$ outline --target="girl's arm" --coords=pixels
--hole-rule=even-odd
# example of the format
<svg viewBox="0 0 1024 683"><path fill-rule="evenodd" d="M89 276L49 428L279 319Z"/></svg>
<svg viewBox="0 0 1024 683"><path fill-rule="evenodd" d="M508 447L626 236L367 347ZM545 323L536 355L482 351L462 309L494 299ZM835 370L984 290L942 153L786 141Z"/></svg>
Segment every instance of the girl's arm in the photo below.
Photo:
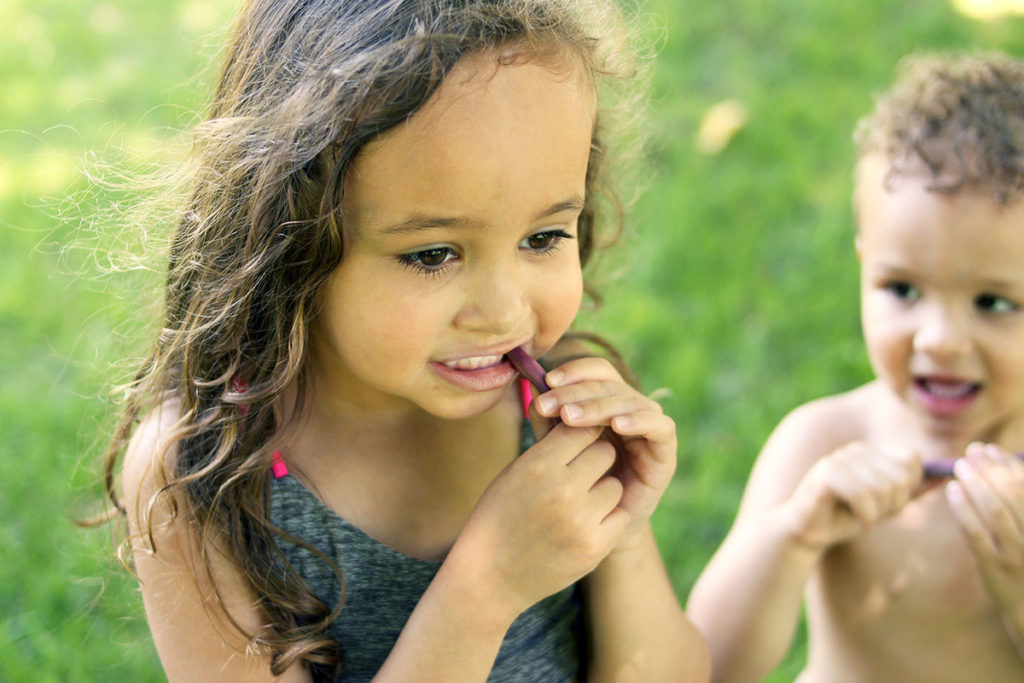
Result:
<svg viewBox="0 0 1024 683"><path fill-rule="evenodd" d="M603 426L610 430L609 439L617 444L618 456L610 472L620 483L623 491L617 507L629 515L629 527L614 549L586 579L584 584L591 640L588 681L707 681L710 665L705 642L682 611L652 536L649 519L675 471L677 442L675 424L654 401L627 385L613 365L600 358L583 358L566 363L546 375L551 390L537 398L537 410L541 416L560 417L565 424L577 427Z"/></svg>
<svg viewBox="0 0 1024 683"><path fill-rule="evenodd" d="M613 446L599 438L601 429L579 429L561 425L508 466L485 491L436 576L417 605L375 681L482 681L487 678L511 621L533 604L582 578L596 566L620 540L630 517L616 506L622 490L617 481L605 474L616 458Z"/></svg>
<svg viewBox="0 0 1024 683"><path fill-rule="evenodd" d="M197 540L191 530L170 516L167 496L160 499L151 512L155 555L139 536L148 529L144 519L148 502L159 489L153 466L161 432L174 423L174 411L166 408L145 419L128 447L122 478L123 499L127 507L134 561L149 624L160 659L169 681L196 681L309 683L310 677L301 665L293 665L279 678L270 674L270 656L247 651L247 641L225 616L225 610L249 633L258 632L261 625L252 596L246 587L240 571L214 548L210 549L213 573L224 605L218 604L211 584L204 574L197 575L193 568L198 566Z"/></svg>
<svg viewBox="0 0 1024 683"><path fill-rule="evenodd" d="M675 681L707 681L710 674L710 660L704 639L683 612L665 569L648 524L639 540L631 548L614 551L584 582L592 647L588 681Z"/></svg>

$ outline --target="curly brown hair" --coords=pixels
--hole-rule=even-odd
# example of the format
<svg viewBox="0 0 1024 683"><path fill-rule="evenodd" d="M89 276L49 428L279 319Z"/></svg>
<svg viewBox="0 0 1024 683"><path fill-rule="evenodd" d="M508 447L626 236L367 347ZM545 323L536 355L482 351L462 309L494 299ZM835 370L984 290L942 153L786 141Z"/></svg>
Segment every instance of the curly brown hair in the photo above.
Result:
<svg viewBox="0 0 1024 683"><path fill-rule="evenodd" d="M878 98L874 111L858 123L854 137L862 156L873 153L885 154L890 164L890 175L917 168L923 163L932 177L931 190L950 194L967 185L992 192L996 199L1004 202L1016 197L1024 190L1024 62L1000 53L946 55L912 55L901 61L895 84Z"/></svg>
<svg viewBox="0 0 1024 683"><path fill-rule="evenodd" d="M200 555L193 570L216 586L207 549L212 541L241 569L269 628L250 634L226 615L254 648L270 653L275 675L300 660L318 677L330 677L341 665L340 648L324 634L342 605L323 605L289 566L276 542L281 533L267 518L268 468L281 431L295 425L276 423L279 414L302 416L310 381L306 373L309 332L325 281L342 259L341 201L346 172L365 144L409 118L424 104L460 58L467 54L491 49L504 64L555 51L576 57L599 91L599 111L587 174L585 207L579 221L579 250L583 264L617 235L621 225L621 204L604 177L610 157L621 174L620 151L641 149L636 138L618 137L613 123L633 119L643 103L642 80L635 79L639 53L619 3L608 0L248 0L234 26L208 116L196 127L184 203L171 239L161 331L127 390L124 406L104 461L106 489L118 515L128 511L118 494L116 477L125 448L143 417L172 400L178 421L162 437L154 462L160 491L151 501L133 501L135 519L150 520L156 503L172 511L175 523L196 531ZM151 525L123 544L157 553ZM287 387L296 387L294 405L281 409Z"/></svg>

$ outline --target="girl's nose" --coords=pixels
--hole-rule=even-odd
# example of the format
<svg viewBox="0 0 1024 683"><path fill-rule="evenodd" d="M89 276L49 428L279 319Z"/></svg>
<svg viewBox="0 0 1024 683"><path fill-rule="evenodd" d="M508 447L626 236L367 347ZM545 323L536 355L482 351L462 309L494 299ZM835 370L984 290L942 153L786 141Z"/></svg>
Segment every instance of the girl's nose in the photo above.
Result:
<svg viewBox="0 0 1024 683"><path fill-rule="evenodd" d="M967 352L970 348L969 323L965 315L953 310L948 305L932 305L924 314L924 319L914 335L914 350L942 357L959 355Z"/></svg>
<svg viewBox="0 0 1024 683"><path fill-rule="evenodd" d="M528 293L515 267L482 269L480 273L469 281L465 304L457 315L456 324L461 329L497 336L508 336L520 328L529 316Z"/></svg>

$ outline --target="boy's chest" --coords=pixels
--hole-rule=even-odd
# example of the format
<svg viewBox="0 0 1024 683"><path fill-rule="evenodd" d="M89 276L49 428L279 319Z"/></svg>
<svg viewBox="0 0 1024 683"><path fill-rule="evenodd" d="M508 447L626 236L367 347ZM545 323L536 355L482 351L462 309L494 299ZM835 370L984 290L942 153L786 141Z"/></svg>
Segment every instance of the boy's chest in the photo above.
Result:
<svg viewBox="0 0 1024 683"><path fill-rule="evenodd" d="M992 605L977 569L969 547L949 509L941 489L925 494L908 505L900 515L877 525L861 539L830 554L823 564L822 580L828 585L827 591L848 613L871 621L884 615L888 618L942 618L947 615L969 620L989 611Z"/></svg>

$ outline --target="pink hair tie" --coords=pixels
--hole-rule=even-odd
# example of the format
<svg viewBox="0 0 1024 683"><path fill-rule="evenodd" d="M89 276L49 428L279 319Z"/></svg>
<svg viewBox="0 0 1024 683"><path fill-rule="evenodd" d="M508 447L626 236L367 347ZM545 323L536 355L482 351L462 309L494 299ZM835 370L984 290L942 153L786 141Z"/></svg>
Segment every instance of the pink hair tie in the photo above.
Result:
<svg viewBox="0 0 1024 683"><path fill-rule="evenodd" d="M519 381L520 396L524 418L529 418L529 408L532 402L532 388L529 380L520 376Z"/></svg>
<svg viewBox="0 0 1024 683"><path fill-rule="evenodd" d="M272 457L271 471L275 479L280 479L288 475L289 473L288 469L283 460L280 451L276 451Z"/></svg>

